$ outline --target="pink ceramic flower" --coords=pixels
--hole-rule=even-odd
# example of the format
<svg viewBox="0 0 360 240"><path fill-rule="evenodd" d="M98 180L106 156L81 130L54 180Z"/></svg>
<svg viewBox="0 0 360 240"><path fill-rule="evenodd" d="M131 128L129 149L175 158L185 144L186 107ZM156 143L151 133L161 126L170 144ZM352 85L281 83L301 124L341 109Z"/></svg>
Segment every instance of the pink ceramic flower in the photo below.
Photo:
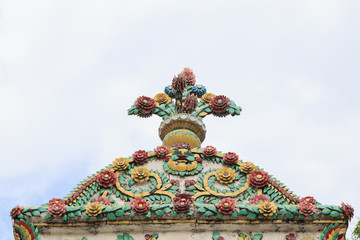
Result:
<svg viewBox="0 0 360 240"><path fill-rule="evenodd" d="M262 195L258 195L250 199L250 204L258 204L260 202L270 202L270 201L266 196Z"/></svg>
<svg viewBox="0 0 360 240"><path fill-rule="evenodd" d="M223 160L225 163L232 164L237 162L239 158L239 157L236 153L232 152L230 152L226 153L223 157Z"/></svg>
<svg viewBox="0 0 360 240"><path fill-rule="evenodd" d="M130 205L133 211L137 214L146 214L150 208L149 202L148 204L146 200L140 197L136 197L138 198L135 198L130 201Z"/></svg>
<svg viewBox="0 0 360 240"><path fill-rule="evenodd" d="M217 153L217 149L215 147L211 146L206 146L203 150L204 155L209 157L213 156Z"/></svg>
<svg viewBox="0 0 360 240"><path fill-rule="evenodd" d="M265 172L260 170L256 170L249 174L249 181L252 186L260 188L266 186L268 183L270 178L268 174Z"/></svg>
<svg viewBox="0 0 360 240"><path fill-rule="evenodd" d="M93 198L93 202L101 203L102 204L107 205L111 205L111 200L106 197L99 197L94 199Z"/></svg>
<svg viewBox="0 0 360 240"><path fill-rule="evenodd" d="M161 159L166 157L170 152L169 148L166 146L158 146L157 148L156 146L155 153L158 158L162 158Z"/></svg>
<svg viewBox="0 0 360 240"><path fill-rule="evenodd" d="M230 214L235 210L236 204L237 203L234 199L230 198L224 198L218 203L216 207L217 207L218 211L224 214Z"/></svg>
<svg viewBox="0 0 360 240"><path fill-rule="evenodd" d="M298 208L300 213L304 215L311 215L315 213L316 209L316 205L312 204L311 202L305 201L300 201L299 205L296 207Z"/></svg>
<svg viewBox="0 0 360 240"><path fill-rule="evenodd" d="M100 186L106 187L106 188L111 186L115 184L117 180L117 174L112 171L108 170L106 170L99 173L96 178L96 182L98 182Z"/></svg>

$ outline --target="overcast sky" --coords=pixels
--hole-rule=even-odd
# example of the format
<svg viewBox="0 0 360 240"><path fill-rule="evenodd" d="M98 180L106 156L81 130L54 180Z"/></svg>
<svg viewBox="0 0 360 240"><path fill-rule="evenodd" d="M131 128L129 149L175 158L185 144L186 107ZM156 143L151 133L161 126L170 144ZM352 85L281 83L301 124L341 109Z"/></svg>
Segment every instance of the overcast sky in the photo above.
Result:
<svg viewBox="0 0 360 240"><path fill-rule="evenodd" d="M140 95L153 97L171 83L171 78L185 67L192 68L197 77L197 82L206 86L209 92L228 96L243 108L242 116L219 118L208 116L204 121L207 127L207 136L202 146L212 145L225 152L232 151L238 153L243 160L253 162L275 176L299 196L313 196L322 203L339 205L343 201L351 204L356 209L360 209L359 174L360 97L359 68L360 56L359 1L306 0L302 1L122 1L63 1L34 0L30 1L2 0L0 6L0 223L1 239L12 239L12 231L9 210L18 204L26 206L39 205L54 197L63 197L84 178L112 162L115 157L127 157L138 149L151 150L162 143L156 133L162 119L156 116L146 119L127 115L127 110ZM360 214L356 211L351 230Z"/></svg>

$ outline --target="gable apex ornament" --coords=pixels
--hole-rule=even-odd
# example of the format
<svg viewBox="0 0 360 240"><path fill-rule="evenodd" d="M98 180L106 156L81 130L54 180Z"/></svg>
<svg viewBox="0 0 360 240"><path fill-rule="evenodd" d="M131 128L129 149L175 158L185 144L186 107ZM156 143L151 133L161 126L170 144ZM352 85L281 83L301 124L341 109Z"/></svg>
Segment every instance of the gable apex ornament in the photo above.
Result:
<svg viewBox="0 0 360 240"><path fill-rule="evenodd" d="M152 116L154 114L160 116L163 120L159 128L159 135L165 146L171 147L183 143L188 144L193 148L199 148L204 140L206 133L206 129L205 125L202 121L204 117L211 114L217 117L224 117L229 115L233 116L240 115L241 107L236 105L234 101L223 95L217 95L207 92L206 86L196 83L195 75L190 68L185 68L182 72L173 78L171 85L165 87L164 93L158 93L152 98L145 96L138 97L132 106L128 111L128 115L136 115L145 118Z"/></svg>

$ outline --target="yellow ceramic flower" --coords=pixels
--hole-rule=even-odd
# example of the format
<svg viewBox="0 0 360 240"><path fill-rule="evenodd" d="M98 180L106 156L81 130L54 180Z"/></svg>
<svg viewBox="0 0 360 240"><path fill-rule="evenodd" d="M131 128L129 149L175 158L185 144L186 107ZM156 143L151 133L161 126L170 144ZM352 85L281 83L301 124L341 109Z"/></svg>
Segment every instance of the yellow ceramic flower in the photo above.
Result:
<svg viewBox="0 0 360 240"><path fill-rule="evenodd" d="M206 94L202 95L201 99L199 100L205 104L209 104L212 98L216 96L217 95L215 95L211 93L204 93Z"/></svg>
<svg viewBox="0 0 360 240"><path fill-rule="evenodd" d="M249 162L242 162L244 163L240 163L239 170L240 168L240 171L246 174L248 174L255 170L255 165L253 163Z"/></svg>
<svg viewBox="0 0 360 240"><path fill-rule="evenodd" d="M113 161L112 168L113 169L115 170L113 171L119 171L123 170L127 168L129 164L128 159L124 158L117 158Z"/></svg>
<svg viewBox="0 0 360 240"><path fill-rule="evenodd" d="M94 202L90 204L86 207L86 213L90 216L96 216L100 214L102 212L103 208L103 204L96 202Z"/></svg>
<svg viewBox="0 0 360 240"><path fill-rule="evenodd" d="M235 178L235 170L234 170L230 168L225 167L223 168L222 168L217 171L216 172L216 176L217 180L221 182L222 183L227 184L233 182Z"/></svg>
<svg viewBox="0 0 360 240"><path fill-rule="evenodd" d="M148 180L148 178L149 180L150 170L145 167L140 167L133 169L133 171L131 172L131 176L134 180L138 182L142 182Z"/></svg>
<svg viewBox="0 0 360 240"><path fill-rule="evenodd" d="M276 213L277 207L273 202L261 202L258 204L259 212L261 213L265 216L271 216Z"/></svg>
<svg viewBox="0 0 360 240"><path fill-rule="evenodd" d="M159 93L155 95L154 99L157 105L165 104L166 105L171 102L171 98L165 93Z"/></svg>

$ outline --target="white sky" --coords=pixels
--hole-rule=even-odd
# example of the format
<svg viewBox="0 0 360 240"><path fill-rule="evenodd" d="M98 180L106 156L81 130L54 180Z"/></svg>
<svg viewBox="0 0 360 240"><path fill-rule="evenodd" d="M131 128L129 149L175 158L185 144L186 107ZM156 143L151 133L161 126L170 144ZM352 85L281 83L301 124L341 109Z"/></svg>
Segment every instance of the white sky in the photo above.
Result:
<svg viewBox="0 0 360 240"><path fill-rule="evenodd" d="M171 82L172 76L188 66L194 69L198 83L205 85L210 93L227 95L244 109L240 117L216 118L211 116L204 119L208 132L203 146L214 145L220 150L237 152L243 160L252 161L274 175L299 196L313 196L324 204L339 204L343 201L351 204L356 209L360 209L358 179L360 164L359 136L360 132L359 60L360 60L359 1L209 1L63 1L30 1L4 0L0 3L0 181L0 239L12 239L11 221L8 216L10 209L17 205L39 205L54 197L63 197L84 178L110 163L116 157L126 157L140 149L151 150L162 143L156 133L161 120L156 116L146 120L127 115L127 110L139 95L153 96ZM359 216L357 211L351 229Z"/></svg>

